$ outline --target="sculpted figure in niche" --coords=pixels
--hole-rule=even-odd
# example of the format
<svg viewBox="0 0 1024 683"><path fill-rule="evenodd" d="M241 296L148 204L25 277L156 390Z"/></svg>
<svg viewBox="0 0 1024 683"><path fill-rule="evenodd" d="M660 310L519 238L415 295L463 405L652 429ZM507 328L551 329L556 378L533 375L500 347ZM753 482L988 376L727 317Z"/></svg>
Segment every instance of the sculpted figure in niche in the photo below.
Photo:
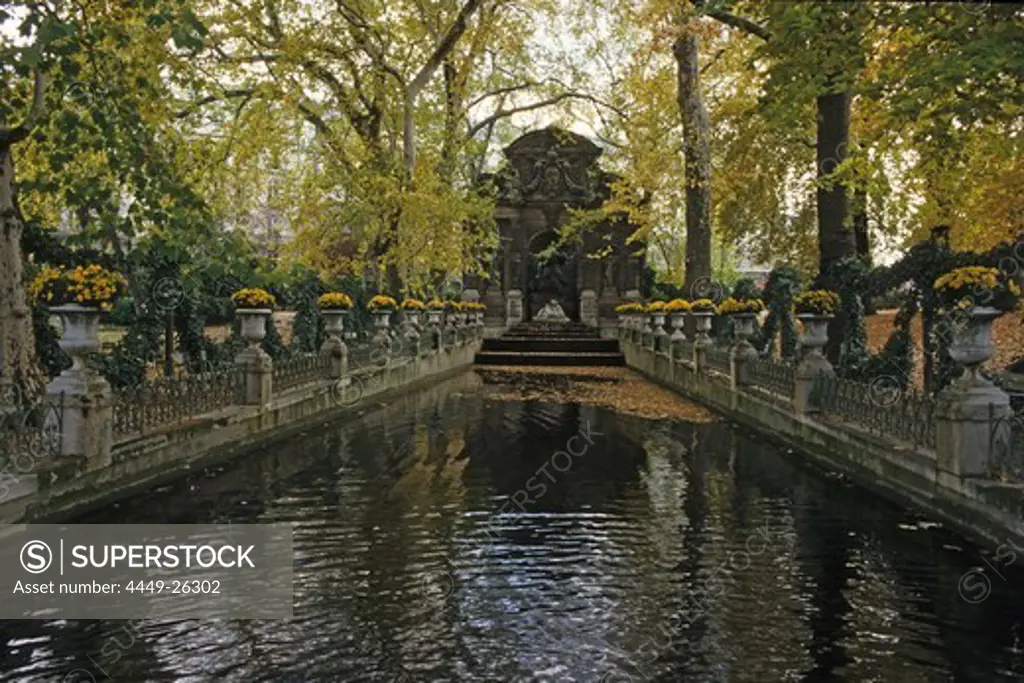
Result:
<svg viewBox="0 0 1024 683"><path fill-rule="evenodd" d="M555 299L551 299L541 310L536 316L535 320L543 322L568 322L569 319L562 308Z"/></svg>

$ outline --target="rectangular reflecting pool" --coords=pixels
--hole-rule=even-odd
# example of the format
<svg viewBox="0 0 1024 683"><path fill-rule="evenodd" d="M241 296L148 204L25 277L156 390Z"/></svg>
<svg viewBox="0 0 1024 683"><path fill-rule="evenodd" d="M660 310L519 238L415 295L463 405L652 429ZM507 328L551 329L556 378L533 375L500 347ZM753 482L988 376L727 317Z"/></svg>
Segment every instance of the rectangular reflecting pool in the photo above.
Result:
<svg viewBox="0 0 1024 683"><path fill-rule="evenodd" d="M1016 551L989 555L943 527L887 503L840 477L805 466L801 459L639 379L628 370L476 371L290 438L77 520L83 523L292 523L295 531L294 619L284 621L0 621L0 681L316 681L666 681L771 683L777 681L995 681L1024 679L1024 584Z"/></svg>

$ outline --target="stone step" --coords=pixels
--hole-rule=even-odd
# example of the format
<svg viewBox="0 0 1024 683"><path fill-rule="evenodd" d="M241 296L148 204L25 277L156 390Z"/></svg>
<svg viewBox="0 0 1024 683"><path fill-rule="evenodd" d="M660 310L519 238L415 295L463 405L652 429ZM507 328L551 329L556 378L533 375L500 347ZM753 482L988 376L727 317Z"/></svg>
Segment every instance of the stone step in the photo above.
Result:
<svg viewBox="0 0 1024 683"><path fill-rule="evenodd" d="M486 351L545 352L618 352L619 348L617 340L612 339L551 337L545 338L504 336L499 338L484 340L482 350Z"/></svg>
<svg viewBox="0 0 1024 683"><path fill-rule="evenodd" d="M538 365L561 366L625 366L625 359L623 353L613 352L567 352L545 351L524 351L520 352L506 351L481 351L476 354L475 363L481 365Z"/></svg>

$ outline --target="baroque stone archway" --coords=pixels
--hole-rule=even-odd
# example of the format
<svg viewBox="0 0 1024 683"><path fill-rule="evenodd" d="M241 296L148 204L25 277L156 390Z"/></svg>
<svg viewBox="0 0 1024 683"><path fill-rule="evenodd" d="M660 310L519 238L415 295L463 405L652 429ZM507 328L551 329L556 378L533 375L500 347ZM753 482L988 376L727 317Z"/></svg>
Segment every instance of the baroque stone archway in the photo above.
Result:
<svg viewBox="0 0 1024 683"><path fill-rule="evenodd" d="M470 278L466 286L479 291L488 308L487 321L491 327L503 327L509 294L525 297L523 311L526 320L538 309L532 294L540 294L545 288L533 280L537 269L536 257L538 241L547 240L545 234L557 235L568 220L570 209L597 209L610 195L610 186L616 176L602 170L597 162L602 150L587 138L555 127L551 127L524 134L504 150L505 164L490 178L498 189L496 219L500 242L499 251L489 279ZM571 271L576 285L558 288L562 296L574 298L570 305L562 304L567 314L578 320L580 313L580 296L594 296L600 326L614 331L615 321L613 306L640 288L645 246L639 240L627 245L627 239L634 230L624 215L617 215L586 231L574 245L561 251L573 263L565 268Z"/></svg>

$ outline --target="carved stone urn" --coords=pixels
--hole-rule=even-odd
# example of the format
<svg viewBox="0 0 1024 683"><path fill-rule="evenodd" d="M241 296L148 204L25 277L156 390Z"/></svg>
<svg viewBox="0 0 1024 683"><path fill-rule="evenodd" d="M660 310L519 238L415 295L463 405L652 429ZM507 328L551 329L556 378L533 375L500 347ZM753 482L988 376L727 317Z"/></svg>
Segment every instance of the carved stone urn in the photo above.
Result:
<svg viewBox="0 0 1024 683"><path fill-rule="evenodd" d="M390 319L393 311L389 309L379 309L372 312L374 323L375 333L373 339L374 343L378 345L387 345L390 341L389 329L390 327Z"/></svg>
<svg viewBox="0 0 1024 683"><path fill-rule="evenodd" d="M964 366L965 373L957 382L963 385L986 386L992 384L981 375L981 367L993 354L995 349L992 339L992 322L1003 313L996 308L976 306L965 311L953 321L949 352L951 358Z"/></svg>
<svg viewBox="0 0 1024 683"><path fill-rule="evenodd" d="M821 374L830 375L835 374L831 364L822 352L828 341L828 325L833 316L829 315L807 314L798 314L797 317L802 324L802 332L799 340L802 347L806 349L797 368L799 376L810 377Z"/></svg>
<svg viewBox="0 0 1024 683"><path fill-rule="evenodd" d="M421 328L421 311L414 309L404 309L405 323L405 334L408 339L413 340L419 339Z"/></svg>
<svg viewBox="0 0 1024 683"><path fill-rule="evenodd" d="M241 336L247 343L250 348L256 347L265 339L267 331L267 325L271 315L272 309L256 309L240 308L236 310L236 314L239 318L241 323Z"/></svg>
<svg viewBox="0 0 1024 683"><path fill-rule="evenodd" d="M330 379L340 379L345 373L347 369L347 346L343 340L344 332L344 319L348 312L344 309L321 309L320 312L325 322L325 329L328 336L321 345L320 353L327 356L330 364L329 373Z"/></svg>
<svg viewBox="0 0 1024 683"><path fill-rule="evenodd" d="M321 309L320 313L325 322L325 330L330 337L342 338L344 331L344 320L348 312L346 309Z"/></svg>
<svg viewBox="0 0 1024 683"><path fill-rule="evenodd" d="M713 312L693 312L691 313L695 320L695 326L696 332L695 345L699 347L711 346L712 342L709 335L712 325Z"/></svg>
<svg viewBox="0 0 1024 683"><path fill-rule="evenodd" d="M99 351L101 347L99 336L100 319L102 312L100 308L73 304L68 304L51 308L52 312L60 317L62 330L59 346L72 359L72 367L65 370L50 385L50 393L66 392L71 393L86 394L97 389L109 388L107 382L87 365L88 356Z"/></svg>
<svg viewBox="0 0 1024 683"><path fill-rule="evenodd" d="M686 312L679 312L677 313L672 313L670 317L670 321L673 331L670 337L672 342L687 340L684 330Z"/></svg>

